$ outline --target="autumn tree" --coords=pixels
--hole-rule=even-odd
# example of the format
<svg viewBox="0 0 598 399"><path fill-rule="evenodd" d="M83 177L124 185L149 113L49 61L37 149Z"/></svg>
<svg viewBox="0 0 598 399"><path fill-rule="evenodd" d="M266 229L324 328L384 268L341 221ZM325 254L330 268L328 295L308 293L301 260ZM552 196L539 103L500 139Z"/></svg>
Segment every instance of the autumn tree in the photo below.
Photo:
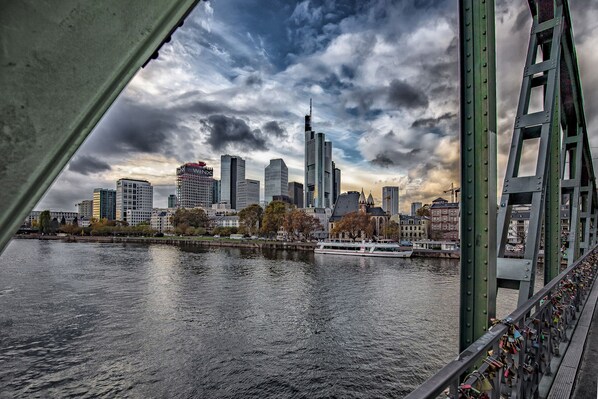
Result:
<svg viewBox="0 0 598 399"><path fill-rule="evenodd" d="M368 238L372 238L375 229L374 222L367 214L357 211L346 214L335 224L331 232L334 235L338 235L345 233L352 241L361 236Z"/></svg>
<svg viewBox="0 0 598 399"><path fill-rule="evenodd" d="M261 231L265 234L271 237L277 234L278 230L283 226L284 219L286 214L290 209L291 205L283 201L276 200L269 203L264 212Z"/></svg>
<svg viewBox="0 0 598 399"><path fill-rule="evenodd" d="M324 229L319 220L298 209L293 209L285 214L283 222L283 227L292 239L310 239L314 232L322 230Z"/></svg>
<svg viewBox="0 0 598 399"><path fill-rule="evenodd" d="M252 204L242 210L238 213L239 219L240 229L247 234L251 235L258 234L263 215L263 209L257 204Z"/></svg>
<svg viewBox="0 0 598 399"><path fill-rule="evenodd" d="M384 235L390 239L398 241L401 237L401 233L400 224L394 221L390 221L387 225L384 230Z"/></svg>

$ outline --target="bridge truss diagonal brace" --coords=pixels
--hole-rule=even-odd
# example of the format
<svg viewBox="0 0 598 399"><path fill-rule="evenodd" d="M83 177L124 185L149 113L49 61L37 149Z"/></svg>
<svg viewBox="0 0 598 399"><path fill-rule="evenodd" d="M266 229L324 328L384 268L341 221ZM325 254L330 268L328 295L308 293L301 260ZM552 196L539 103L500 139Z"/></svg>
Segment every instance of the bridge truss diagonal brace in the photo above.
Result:
<svg viewBox="0 0 598 399"><path fill-rule="evenodd" d="M537 264L543 225L546 229L547 268L547 276L556 275L560 262L560 119L559 114L560 106L560 71L561 43L563 28L562 20L563 10L561 5L555 7L553 1L539 0L538 4L544 13L532 13L533 21L511 146L497 220L498 252L497 270L499 287L519 289L519 304L524 303L533 293ZM519 273L512 273L511 262L505 256L509 230L512 219L512 207L519 205L530 206L530 217L526 240L526 245L522 264L531 266L531 270L523 270ZM520 177L524 141L539 138L537 161L533 176ZM543 109L538 112L529 113L533 88L541 88L543 92ZM536 62L540 50L542 55L542 61ZM551 225L544 224L545 218L551 221ZM546 15L546 10L550 10L550 16Z"/></svg>

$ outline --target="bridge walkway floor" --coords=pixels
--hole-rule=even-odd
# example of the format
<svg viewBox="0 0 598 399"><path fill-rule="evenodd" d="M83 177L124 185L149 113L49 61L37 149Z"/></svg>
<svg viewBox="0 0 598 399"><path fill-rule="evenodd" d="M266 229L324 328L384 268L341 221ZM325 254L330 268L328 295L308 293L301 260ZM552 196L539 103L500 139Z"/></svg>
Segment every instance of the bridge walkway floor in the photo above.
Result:
<svg viewBox="0 0 598 399"><path fill-rule="evenodd" d="M576 399L598 398L598 304L594 309L593 315L588 333L584 353L578 371L574 389L571 398Z"/></svg>
<svg viewBox="0 0 598 399"><path fill-rule="evenodd" d="M570 339L570 344L565 353L547 397L551 399L591 399L598 398L598 305L598 280L590 292L588 299L579 317L579 321Z"/></svg>

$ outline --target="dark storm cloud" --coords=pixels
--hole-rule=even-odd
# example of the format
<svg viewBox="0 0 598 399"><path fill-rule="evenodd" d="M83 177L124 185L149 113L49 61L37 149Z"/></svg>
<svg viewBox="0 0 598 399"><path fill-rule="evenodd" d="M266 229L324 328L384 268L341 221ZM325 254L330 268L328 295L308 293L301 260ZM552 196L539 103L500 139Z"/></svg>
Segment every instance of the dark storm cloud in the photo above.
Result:
<svg viewBox="0 0 598 399"><path fill-rule="evenodd" d="M268 122L263 125L263 129L266 134L273 135L278 138L284 137L288 136L285 130L281 127L277 121L271 121L269 122Z"/></svg>
<svg viewBox="0 0 598 399"><path fill-rule="evenodd" d="M79 155L74 158L69 164L69 170L80 174L87 175L99 172L110 170L111 166L107 163L92 156L86 155Z"/></svg>
<svg viewBox="0 0 598 399"><path fill-rule="evenodd" d="M374 159L370 161L371 164L382 167L387 168L394 165L394 163L392 159L386 154L388 153L379 153Z"/></svg>
<svg viewBox="0 0 598 399"><path fill-rule="evenodd" d="M106 115L104 120L99 124L90 139L82 148L84 153L90 153L111 156L122 154L128 155L134 153L163 154L168 156L179 155L184 156L188 154L178 154L176 141L189 140L188 129L180 125L180 114L170 111L157 104L149 104L141 103L125 98L120 98Z"/></svg>
<svg viewBox="0 0 598 399"><path fill-rule="evenodd" d="M370 161L372 165L385 168L411 166L425 162L430 156L430 154L426 154L419 148L415 148L405 152L390 150L384 150L377 154L375 158Z"/></svg>
<svg viewBox="0 0 598 399"><path fill-rule="evenodd" d="M221 103L213 101L206 101L199 99L192 99L187 102L180 105L176 107L174 111L184 113L196 114L200 115L221 114L227 113L225 114L235 113L235 111L229 107Z"/></svg>
<svg viewBox="0 0 598 399"><path fill-rule="evenodd" d="M457 114L448 112L444 114L439 117L435 118L423 118L417 119L412 123L411 128L434 128L438 126L438 124L444 121L449 120L456 118Z"/></svg>
<svg viewBox="0 0 598 399"><path fill-rule="evenodd" d="M399 108L419 108L421 107L426 108L429 104L427 96L423 90L414 87L408 84L407 82L396 79L391 82L388 91L388 102L393 105Z"/></svg>
<svg viewBox="0 0 598 399"><path fill-rule="evenodd" d="M205 127L208 133L207 142L214 150L224 150L230 145L235 145L239 148L247 150L258 150L267 151L266 141L262 134L261 130L257 129L251 129L244 120L224 115L212 115L207 118L202 120L202 123Z"/></svg>
<svg viewBox="0 0 598 399"><path fill-rule="evenodd" d="M253 74L251 75L249 75L245 80L245 84L248 86L261 86L263 82L261 77L259 75Z"/></svg>

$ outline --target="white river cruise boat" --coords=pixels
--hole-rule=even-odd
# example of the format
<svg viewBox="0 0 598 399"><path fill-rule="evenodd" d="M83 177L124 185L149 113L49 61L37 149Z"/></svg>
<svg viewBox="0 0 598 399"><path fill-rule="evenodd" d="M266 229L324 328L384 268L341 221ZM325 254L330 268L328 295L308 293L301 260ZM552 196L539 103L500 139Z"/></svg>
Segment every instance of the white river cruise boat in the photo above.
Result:
<svg viewBox="0 0 598 399"><path fill-rule="evenodd" d="M403 249L396 243L357 242L356 243L346 242L319 242L314 250L315 253L324 254L333 254L359 256L382 257L397 257L404 258L411 257L413 251Z"/></svg>

